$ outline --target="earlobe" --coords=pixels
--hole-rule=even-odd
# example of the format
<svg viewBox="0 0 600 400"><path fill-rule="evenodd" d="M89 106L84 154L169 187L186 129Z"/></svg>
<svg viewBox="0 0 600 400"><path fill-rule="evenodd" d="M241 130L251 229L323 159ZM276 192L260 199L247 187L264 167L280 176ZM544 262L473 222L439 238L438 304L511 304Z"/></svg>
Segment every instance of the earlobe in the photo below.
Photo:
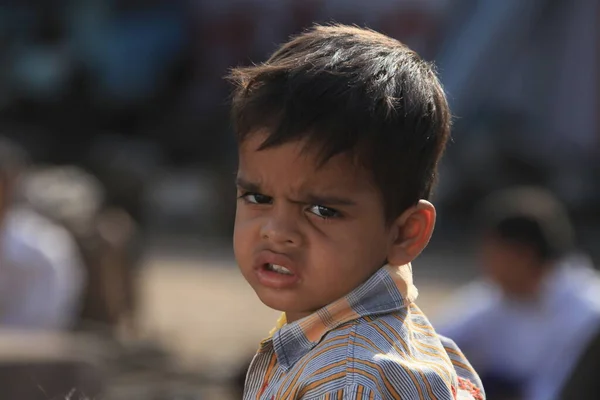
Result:
<svg viewBox="0 0 600 400"><path fill-rule="evenodd" d="M388 262L393 265L402 265L413 261L422 251L427 245L432 235L434 229L436 217L435 207L429 202L425 200L420 200L418 204L408 209L394 221L392 228L393 234L388 254Z"/></svg>

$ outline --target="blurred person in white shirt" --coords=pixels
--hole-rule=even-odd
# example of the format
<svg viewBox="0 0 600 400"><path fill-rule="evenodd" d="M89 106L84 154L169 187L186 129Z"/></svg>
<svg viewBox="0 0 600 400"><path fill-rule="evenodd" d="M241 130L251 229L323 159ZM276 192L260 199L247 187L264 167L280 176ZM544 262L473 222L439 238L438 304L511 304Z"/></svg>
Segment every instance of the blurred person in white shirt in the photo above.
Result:
<svg viewBox="0 0 600 400"><path fill-rule="evenodd" d="M18 183L27 165L25 153L17 146L4 138L0 138L0 329L49 330L60 330L69 329L75 321L85 276L79 252L71 235L66 229L35 211L30 207L15 200Z"/></svg>
<svg viewBox="0 0 600 400"><path fill-rule="evenodd" d="M66 229L72 237L81 257L81 267L86 278L79 296L79 305L75 319L74 330L110 336L115 334L136 333L136 313L137 285L134 249L137 231L136 223L127 212L116 204L110 204L105 187L96 176L77 166L71 165L62 165L42 168L30 171L21 181L21 195L27 203L38 212Z"/></svg>
<svg viewBox="0 0 600 400"><path fill-rule="evenodd" d="M600 329L600 278L587 257L575 251L574 229L562 204L545 190L528 187L518 187L493 194L485 202L478 214L482 235L480 253L483 279L462 290L459 296L442 315L451 316L445 324L440 320L438 331L456 341L480 374L489 400L504 399L548 400L558 399L562 387L587 346Z"/></svg>

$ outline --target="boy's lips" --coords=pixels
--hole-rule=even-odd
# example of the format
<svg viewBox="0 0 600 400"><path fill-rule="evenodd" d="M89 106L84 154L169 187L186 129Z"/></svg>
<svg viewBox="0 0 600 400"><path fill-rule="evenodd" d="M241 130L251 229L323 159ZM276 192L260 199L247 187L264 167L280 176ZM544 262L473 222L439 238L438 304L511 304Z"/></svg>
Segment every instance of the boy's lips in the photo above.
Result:
<svg viewBox="0 0 600 400"><path fill-rule="evenodd" d="M294 286L300 279L297 268L288 256L280 253L276 253L268 250L264 250L259 253L255 260L253 268L261 285L276 289L285 289ZM276 265L285 268L289 273L282 273L274 271L268 267L271 265Z"/></svg>

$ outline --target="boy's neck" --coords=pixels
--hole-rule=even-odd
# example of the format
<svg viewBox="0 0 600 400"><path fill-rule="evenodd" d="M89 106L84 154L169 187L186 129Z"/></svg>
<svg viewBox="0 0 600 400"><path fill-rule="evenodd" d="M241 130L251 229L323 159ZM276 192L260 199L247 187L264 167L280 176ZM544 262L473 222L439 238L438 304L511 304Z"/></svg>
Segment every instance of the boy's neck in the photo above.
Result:
<svg viewBox="0 0 600 400"><path fill-rule="evenodd" d="M286 320L287 323L291 323L299 320L312 314L314 312L285 312Z"/></svg>
<svg viewBox="0 0 600 400"><path fill-rule="evenodd" d="M286 319L286 323L291 323L297 321L310 315L319 310L315 309L316 310L301 312L284 312ZM402 270L401 274L407 274L410 276L410 281L412 285L412 268L410 263L400 267ZM377 271L388 265L387 260L378 265L370 274L365 281L371 278ZM329 304L325 305L328 306Z"/></svg>

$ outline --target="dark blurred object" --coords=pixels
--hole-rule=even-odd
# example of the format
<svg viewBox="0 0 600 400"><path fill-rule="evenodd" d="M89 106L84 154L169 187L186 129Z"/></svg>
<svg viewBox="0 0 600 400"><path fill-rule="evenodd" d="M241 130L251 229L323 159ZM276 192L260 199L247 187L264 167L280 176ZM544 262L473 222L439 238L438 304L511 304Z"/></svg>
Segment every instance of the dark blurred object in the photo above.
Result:
<svg viewBox="0 0 600 400"><path fill-rule="evenodd" d="M28 154L19 146L11 140L0 135L0 224L9 206L13 199L15 186L19 177L26 169L30 162Z"/></svg>
<svg viewBox="0 0 600 400"><path fill-rule="evenodd" d="M32 400L65 399L83 399L94 398L89 396L95 396L98 391L94 386L89 377L93 373L87 364L56 361L55 362L29 363L0 363L0 384L2 388L2 394L7 399Z"/></svg>
<svg viewBox="0 0 600 400"><path fill-rule="evenodd" d="M0 385L2 389L0 398L10 400L165 400L183 399L195 400L215 398L205 394L210 383L206 377L184 370L158 345L150 341L119 341L112 338L86 333L39 333L0 330Z"/></svg>
<svg viewBox="0 0 600 400"><path fill-rule="evenodd" d="M600 328L595 336L583 351L564 386L558 398L568 400L574 399L581 400L596 400L600 398L600 380L598 377L600 370Z"/></svg>
<svg viewBox="0 0 600 400"><path fill-rule="evenodd" d="M90 236L78 238L88 270L88 286L83 298L80 318L82 327L92 327L100 323L112 329L122 324L132 333L136 331L135 319L136 303L136 271L135 262L130 249L136 233L135 222L123 209L113 208L104 210L98 214L95 221L96 229Z"/></svg>
<svg viewBox="0 0 600 400"><path fill-rule="evenodd" d="M505 371L496 374L492 371L486 371L484 375L480 374L480 378L484 383L484 387L486 394L486 399L491 400L519 400L523 399L522 393L525 382L518 378L513 376L507 376Z"/></svg>
<svg viewBox="0 0 600 400"><path fill-rule="evenodd" d="M531 185L542 184L545 180L545 165L541 164L534 154L524 142L526 138L536 134L539 128L521 111L508 108L490 107L479 109L473 117L456 120L455 129L456 135L460 135L460 146L450 150L446 162L454 170L450 176L451 182L440 182L444 189L451 185L451 200L455 202L454 208L460 207L464 210L471 210L486 194L515 185Z"/></svg>
<svg viewBox="0 0 600 400"><path fill-rule="evenodd" d="M39 363L31 362L18 362L12 363L0 362L0 385L2 389L4 398L8 399L31 400L65 399L93 399L98 395L100 386L93 375L95 371L86 363L63 361L44 362Z"/></svg>
<svg viewBox="0 0 600 400"><path fill-rule="evenodd" d="M232 385L235 396L235 398L242 398L243 396L246 378L248 371L250 365L253 359L253 355L246 358L244 362L240 364L238 368L233 377Z"/></svg>
<svg viewBox="0 0 600 400"><path fill-rule="evenodd" d="M581 2L576 4L567 0L498 1L490 0L456 0L448 10L444 40L436 60L457 123L454 130L455 145L448 148L447 171L441 182L449 201L459 208L471 204L481 198L481 193L476 190L497 189L520 184L534 184L550 188L572 212L576 210L585 224L591 219L596 227L599 222L597 207L600 196L600 126L597 112L600 99L599 78L598 49L600 45L597 30L600 2ZM472 184L465 185L463 173Z"/></svg>
<svg viewBox="0 0 600 400"><path fill-rule="evenodd" d="M134 220L136 224L143 229L145 222L145 198L148 186L156 180L156 176L164 165L164 149L152 140L140 138L133 138L113 133L104 133L90 140L90 148L86 157L86 165L93 174L101 183L104 190L104 202L106 207L116 207L124 209Z"/></svg>
<svg viewBox="0 0 600 400"><path fill-rule="evenodd" d="M101 369L96 363L97 358L95 344L90 338L59 334L8 332L0 331L0 385L3 399L16 400L79 399L83 400L101 398L105 381L105 377Z"/></svg>

